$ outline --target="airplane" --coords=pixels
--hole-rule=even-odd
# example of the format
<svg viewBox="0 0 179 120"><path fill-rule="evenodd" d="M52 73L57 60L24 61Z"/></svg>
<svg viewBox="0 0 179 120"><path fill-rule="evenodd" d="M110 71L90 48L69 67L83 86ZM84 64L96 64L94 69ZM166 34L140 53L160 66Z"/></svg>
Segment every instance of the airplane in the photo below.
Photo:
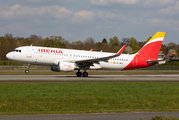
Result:
<svg viewBox="0 0 179 120"><path fill-rule="evenodd" d="M84 77L88 77L88 72L85 71L90 70L129 70L148 67L152 66L158 63L163 60L158 59L158 55L163 41L164 40L165 32L157 32L137 53L133 54L122 54L123 50L124 50L126 45L123 46L117 53L101 52L94 51L76 50L72 49L52 48L48 47L32 46L25 46L19 47L13 50L13 51L6 54L7 59L18 62L23 63L27 63L28 65L27 70L26 68L25 73L29 74L29 65L31 64L46 65L51 66L51 71L55 71L57 72L64 71L66 72L71 71L78 70L78 72L76 72L76 76L79 77L83 76ZM84 73L80 72L80 70L84 70Z"/></svg>

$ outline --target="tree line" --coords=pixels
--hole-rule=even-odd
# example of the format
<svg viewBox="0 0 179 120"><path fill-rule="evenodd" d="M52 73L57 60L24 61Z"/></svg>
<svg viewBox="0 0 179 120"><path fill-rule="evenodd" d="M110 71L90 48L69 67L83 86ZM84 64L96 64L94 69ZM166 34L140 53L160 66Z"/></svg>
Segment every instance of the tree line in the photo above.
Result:
<svg viewBox="0 0 179 120"><path fill-rule="evenodd" d="M150 37L144 41L141 42L137 41L137 39L133 37L129 38L122 38L120 41L116 35L108 40L104 39L100 41L102 42L97 42L91 37L90 37L83 41L78 41L70 42L67 40L66 40L61 36L51 36L44 38L40 37L42 36L33 35L29 35L31 36L27 38L21 37L13 37L13 35L11 34L5 34L5 35L0 37L0 61L2 61L7 60L6 55L9 52L13 50L17 47L22 46L30 46L31 44L34 46L42 46L47 47L62 48L73 49L84 50L88 50L92 49L95 51L112 52L116 52L125 44L127 45L123 53L130 54L136 53L141 48L143 47L146 42L150 40L151 37ZM162 44L161 50L160 52L166 55L170 55L172 53L177 53L179 56L179 44L178 44L171 42L167 44L168 45Z"/></svg>

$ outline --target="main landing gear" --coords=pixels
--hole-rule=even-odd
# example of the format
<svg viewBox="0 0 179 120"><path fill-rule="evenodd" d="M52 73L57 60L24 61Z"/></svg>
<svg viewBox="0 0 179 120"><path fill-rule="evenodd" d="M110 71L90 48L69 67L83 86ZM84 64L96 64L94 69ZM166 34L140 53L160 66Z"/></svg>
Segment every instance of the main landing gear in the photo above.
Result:
<svg viewBox="0 0 179 120"><path fill-rule="evenodd" d="M29 65L28 63L27 69L25 71L26 74L30 73L29 72L30 63Z"/></svg>
<svg viewBox="0 0 179 120"><path fill-rule="evenodd" d="M77 73L76 72L77 77L81 77L82 74L79 69ZM83 75L83 77L88 77L88 72L87 74L86 70L84 70Z"/></svg>

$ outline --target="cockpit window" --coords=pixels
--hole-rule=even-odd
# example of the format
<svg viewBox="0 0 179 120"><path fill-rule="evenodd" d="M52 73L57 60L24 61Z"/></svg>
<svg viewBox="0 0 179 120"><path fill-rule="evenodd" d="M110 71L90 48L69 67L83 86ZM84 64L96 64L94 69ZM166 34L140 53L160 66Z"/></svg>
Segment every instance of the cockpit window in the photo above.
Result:
<svg viewBox="0 0 179 120"><path fill-rule="evenodd" d="M21 52L21 50L16 49L14 50L12 51L14 52Z"/></svg>

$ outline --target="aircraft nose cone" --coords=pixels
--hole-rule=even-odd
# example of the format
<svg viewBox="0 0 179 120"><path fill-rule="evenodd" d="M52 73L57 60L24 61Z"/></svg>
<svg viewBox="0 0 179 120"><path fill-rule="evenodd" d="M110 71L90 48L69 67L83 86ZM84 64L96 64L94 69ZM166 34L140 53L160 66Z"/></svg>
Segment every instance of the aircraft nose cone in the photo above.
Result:
<svg viewBox="0 0 179 120"><path fill-rule="evenodd" d="M11 59L12 57L11 53L7 53L6 56L7 59Z"/></svg>

